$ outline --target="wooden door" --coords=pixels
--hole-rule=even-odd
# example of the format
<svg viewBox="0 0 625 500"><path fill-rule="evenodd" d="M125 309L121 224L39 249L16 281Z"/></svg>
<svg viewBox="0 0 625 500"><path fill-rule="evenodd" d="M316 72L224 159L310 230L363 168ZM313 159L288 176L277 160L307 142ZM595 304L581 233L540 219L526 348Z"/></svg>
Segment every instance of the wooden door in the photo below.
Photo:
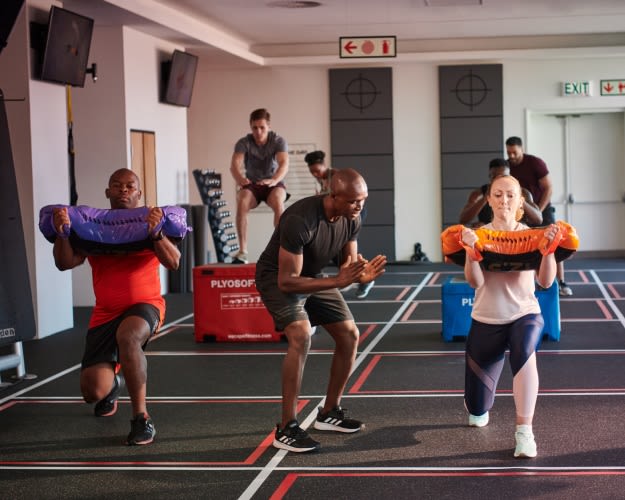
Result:
<svg viewBox="0 0 625 500"><path fill-rule="evenodd" d="M136 173L140 180L143 194L142 198L146 206L157 206L157 186L155 148L155 132L131 130L131 169Z"/></svg>

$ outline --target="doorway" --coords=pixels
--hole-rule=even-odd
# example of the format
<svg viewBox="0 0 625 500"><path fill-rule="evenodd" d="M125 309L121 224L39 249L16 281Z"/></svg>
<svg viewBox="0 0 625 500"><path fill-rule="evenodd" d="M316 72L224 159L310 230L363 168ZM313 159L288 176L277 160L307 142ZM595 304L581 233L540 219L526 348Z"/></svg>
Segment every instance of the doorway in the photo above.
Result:
<svg viewBox="0 0 625 500"><path fill-rule="evenodd" d="M155 132L131 130L131 170L139 177L141 185L143 202L147 206L157 206L157 197L155 147Z"/></svg>
<svg viewBox="0 0 625 500"><path fill-rule="evenodd" d="M528 116L527 152L542 158L548 166L553 186L552 203L556 209L556 219L566 220L576 228L580 238L580 251L620 251L625 249L625 149L625 113L621 110L601 112L530 112Z"/></svg>

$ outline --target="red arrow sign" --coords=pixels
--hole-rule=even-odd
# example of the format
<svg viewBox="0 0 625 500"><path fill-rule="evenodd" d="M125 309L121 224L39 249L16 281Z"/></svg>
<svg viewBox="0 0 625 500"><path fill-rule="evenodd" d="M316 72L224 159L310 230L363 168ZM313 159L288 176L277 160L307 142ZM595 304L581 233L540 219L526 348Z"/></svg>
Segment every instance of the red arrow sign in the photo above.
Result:
<svg viewBox="0 0 625 500"><path fill-rule="evenodd" d="M350 54L352 54L354 49L358 48L357 47L357 45L353 44L352 41L348 41L348 42L344 47L345 50Z"/></svg>
<svg viewBox="0 0 625 500"><path fill-rule="evenodd" d="M619 79L601 80L600 82L601 96L621 96L625 95L625 81L624 77Z"/></svg>
<svg viewBox="0 0 625 500"><path fill-rule="evenodd" d="M341 58L358 58L365 57L369 58L382 57L396 57L396 36L374 36L372 37L340 37L339 42L339 53Z"/></svg>

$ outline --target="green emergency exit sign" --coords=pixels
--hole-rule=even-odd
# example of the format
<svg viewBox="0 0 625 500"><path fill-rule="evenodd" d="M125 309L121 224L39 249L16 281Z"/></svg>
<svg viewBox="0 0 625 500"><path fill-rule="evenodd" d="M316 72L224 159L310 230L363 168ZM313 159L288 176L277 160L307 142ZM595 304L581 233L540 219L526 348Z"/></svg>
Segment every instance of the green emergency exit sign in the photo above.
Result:
<svg viewBox="0 0 625 500"><path fill-rule="evenodd" d="M590 81L570 81L566 82L562 82L562 96L568 97L571 96L582 96L587 97L592 96L592 86Z"/></svg>

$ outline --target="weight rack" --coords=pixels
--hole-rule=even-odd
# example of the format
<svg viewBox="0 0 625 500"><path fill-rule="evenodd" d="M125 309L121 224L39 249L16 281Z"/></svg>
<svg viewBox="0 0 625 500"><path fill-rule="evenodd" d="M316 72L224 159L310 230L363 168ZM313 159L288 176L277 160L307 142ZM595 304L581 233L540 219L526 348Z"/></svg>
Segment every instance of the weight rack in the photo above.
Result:
<svg viewBox="0 0 625 500"><path fill-rule="evenodd" d="M218 262L228 263L232 263L233 259L231 254L239 250L236 232L227 232L234 227L233 222L223 221L232 215L229 210L224 209L227 205L227 201L222 199L223 193L221 189L221 175L213 170L203 170L195 169L193 172L203 203L209 207L208 214L208 220L212 235Z"/></svg>

